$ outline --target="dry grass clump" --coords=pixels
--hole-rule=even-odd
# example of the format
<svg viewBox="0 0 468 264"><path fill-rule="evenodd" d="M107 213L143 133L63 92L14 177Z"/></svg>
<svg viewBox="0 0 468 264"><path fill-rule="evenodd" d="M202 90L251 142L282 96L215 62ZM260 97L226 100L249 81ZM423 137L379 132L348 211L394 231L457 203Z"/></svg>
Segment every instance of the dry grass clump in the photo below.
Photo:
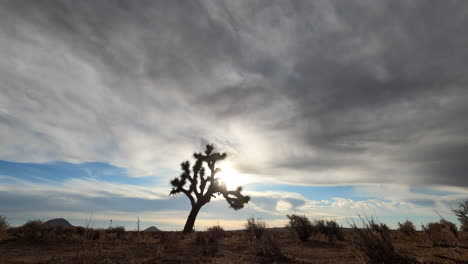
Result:
<svg viewBox="0 0 468 264"><path fill-rule="evenodd" d="M303 216L293 214L291 215L286 215L289 219L289 224L288 222L287 228L288 228L295 232L298 238L302 241L307 241L310 236L314 231L314 227L310 221L305 215Z"/></svg>
<svg viewBox="0 0 468 264"><path fill-rule="evenodd" d="M398 227L399 225L398 231L404 234L409 236L413 236L416 234L416 230L414 225L411 221L407 220L403 223L398 222Z"/></svg>
<svg viewBox="0 0 468 264"><path fill-rule="evenodd" d="M247 235L249 240L251 249L253 249L257 256L261 258L259 261L263 263L264 262L272 262L276 261L287 260L277 244L271 233L266 229L266 223L262 220L251 218L247 220L247 222L245 226Z"/></svg>
<svg viewBox="0 0 468 264"><path fill-rule="evenodd" d="M400 255L395 250L392 241L389 228L384 224L378 223L372 218L364 218L360 217L362 224L361 228L357 226L354 222L350 223L356 237L352 240L355 247L361 254L366 264L377 264L386 263L399 264L414 263L414 261Z"/></svg>
<svg viewBox="0 0 468 264"><path fill-rule="evenodd" d="M432 242L434 246L452 246L456 244L458 240L458 236L459 236L457 228L455 224L448 221L442 218L439 222L428 223L427 226L422 225L422 229L427 235L428 239Z"/></svg>

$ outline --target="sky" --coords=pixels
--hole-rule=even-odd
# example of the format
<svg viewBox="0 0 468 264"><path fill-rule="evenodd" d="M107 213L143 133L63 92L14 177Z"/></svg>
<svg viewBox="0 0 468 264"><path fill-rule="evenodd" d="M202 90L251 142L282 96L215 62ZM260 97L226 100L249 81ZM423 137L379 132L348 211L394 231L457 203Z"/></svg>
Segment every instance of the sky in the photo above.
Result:
<svg viewBox="0 0 468 264"><path fill-rule="evenodd" d="M417 225L444 218L457 222L450 210L468 197L468 52L468 1L383 1L379 0L327 1L59 1L36 1L8 0L0 2L0 211L12 225L20 225L31 219L65 218L75 225L82 225L91 218L95 227L107 227L112 222L133 231L139 216L142 227L154 225L163 230L182 230L191 202L184 196L169 196L171 179L180 175L180 164L212 142L217 150L229 154L225 166L230 169L231 184L241 184L252 201L242 210L234 211L220 197L203 207L194 226L199 230L218 223L227 229L240 229L249 217L262 218L271 226L285 226L288 214L301 214L311 218L334 219L345 226L359 215L373 216L392 227L409 218Z"/></svg>

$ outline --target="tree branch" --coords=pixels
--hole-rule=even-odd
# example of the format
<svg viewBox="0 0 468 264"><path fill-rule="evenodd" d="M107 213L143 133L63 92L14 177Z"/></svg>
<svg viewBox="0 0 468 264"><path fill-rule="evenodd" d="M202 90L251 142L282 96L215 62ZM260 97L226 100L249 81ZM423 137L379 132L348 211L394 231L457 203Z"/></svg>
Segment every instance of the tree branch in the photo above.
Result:
<svg viewBox="0 0 468 264"><path fill-rule="evenodd" d="M188 190L182 188L181 191L183 193L189 198L192 206L192 208L195 204L195 200Z"/></svg>

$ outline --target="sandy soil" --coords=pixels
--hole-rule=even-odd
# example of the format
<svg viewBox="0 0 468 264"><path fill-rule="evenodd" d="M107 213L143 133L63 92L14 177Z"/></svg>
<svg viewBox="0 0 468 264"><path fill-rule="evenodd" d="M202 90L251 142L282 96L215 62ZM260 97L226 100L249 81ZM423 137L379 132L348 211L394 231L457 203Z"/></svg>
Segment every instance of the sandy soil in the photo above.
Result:
<svg viewBox="0 0 468 264"><path fill-rule="evenodd" d="M273 232L273 239L287 259L276 262L259 254L254 242L250 241L244 232L228 232L228 237L218 240L217 249L204 254L205 248L197 242L197 235L193 234L183 237L175 233L170 233L170 237L163 240L158 233L147 235L143 238L135 238L133 234L125 234L121 239L105 237L94 241L72 238L64 238L54 241L38 241L8 240L0 242L0 263L30 264L37 263L59 264L64 263L105 263L109 264L124 263L146 264L159 263L298 263L315 263L319 264L332 263L363 263L362 259L353 246L351 233L346 233L346 241L330 245L326 239L321 237L312 237L308 242L299 242L288 232ZM434 247L431 242L426 239L424 233L419 233L415 236L409 237L397 232L392 233L394 245L398 253L412 258L421 263L468 263L468 233L463 233L457 247Z"/></svg>

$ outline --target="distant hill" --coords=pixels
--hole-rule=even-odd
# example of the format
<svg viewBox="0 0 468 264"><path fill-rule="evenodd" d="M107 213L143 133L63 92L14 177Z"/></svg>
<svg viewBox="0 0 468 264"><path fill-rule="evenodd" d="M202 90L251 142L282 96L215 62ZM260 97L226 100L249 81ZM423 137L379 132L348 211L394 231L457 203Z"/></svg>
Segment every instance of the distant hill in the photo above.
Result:
<svg viewBox="0 0 468 264"><path fill-rule="evenodd" d="M54 228L58 226L67 227L74 227L68 221L62 218L57 218L49 220L47 222L43 223L43 227L48 228Z"/></svg>
<svg viewBox="0 0 468 264"><path fill-rule="evenodd" d="M143 231L155 232L156 231L161 231L159 229L154 226L150 226L152 227L149 227Z"/></svg>

